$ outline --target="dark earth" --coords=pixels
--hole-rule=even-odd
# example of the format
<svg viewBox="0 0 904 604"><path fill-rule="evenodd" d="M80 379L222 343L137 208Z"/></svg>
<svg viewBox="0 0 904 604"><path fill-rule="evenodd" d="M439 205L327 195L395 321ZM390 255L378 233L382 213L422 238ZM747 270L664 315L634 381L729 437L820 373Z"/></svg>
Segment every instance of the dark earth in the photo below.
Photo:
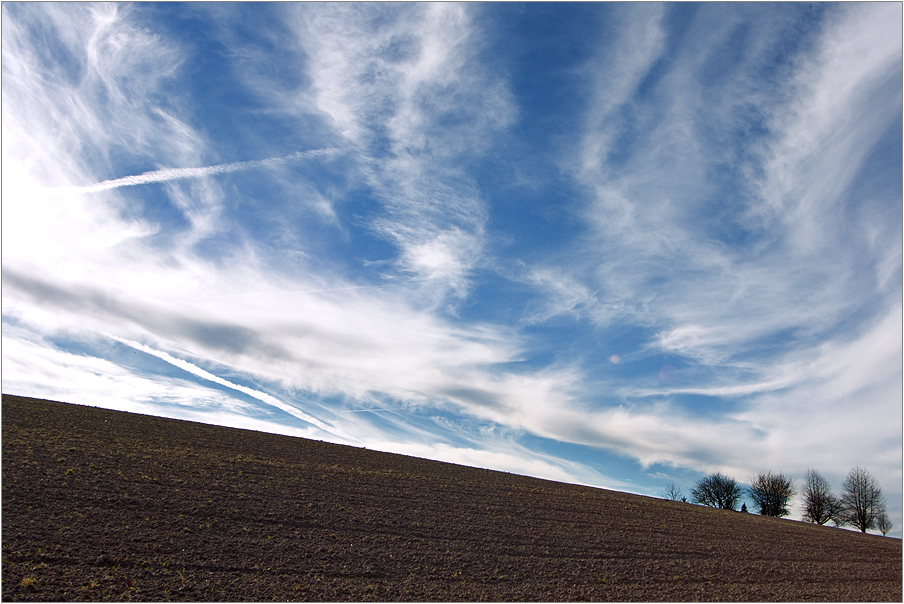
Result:
<svg viewBox="0 0 904 604"><path fill-rule="evenodd" d="M363 601L561 601L584 600L655 601L902 601L902 543L899 539L562 483L290 437L5 395L2 399L2 600Z"/></svg>

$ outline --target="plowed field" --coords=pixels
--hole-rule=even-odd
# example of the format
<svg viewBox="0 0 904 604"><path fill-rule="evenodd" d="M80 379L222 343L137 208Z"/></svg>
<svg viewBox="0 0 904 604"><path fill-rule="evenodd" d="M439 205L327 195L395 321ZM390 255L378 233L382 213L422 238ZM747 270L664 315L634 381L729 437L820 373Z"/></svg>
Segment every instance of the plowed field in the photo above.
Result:
<svg viewBox="0 0 904 604"><path fill-rule="evenodd" d="M2 408L2 600L179 600L198 601L319 600L342 601L613 600L902 601L902 546L900 540L508 474L296 438L4 395Z"/></svg>

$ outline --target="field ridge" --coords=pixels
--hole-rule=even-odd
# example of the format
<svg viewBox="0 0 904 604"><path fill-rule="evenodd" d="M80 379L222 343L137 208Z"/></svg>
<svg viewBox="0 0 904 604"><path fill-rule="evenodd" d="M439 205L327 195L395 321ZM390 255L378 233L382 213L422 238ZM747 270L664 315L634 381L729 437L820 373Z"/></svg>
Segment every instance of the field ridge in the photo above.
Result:
<svg viewBox="0 0 904 604"><path fill-rule="evenodd" d="M311 440L3 394L2 401L2 600L83 601L115 600L254 601L278 599L296 601L577 601L902 601L902 540L783 520Z"/></svg>

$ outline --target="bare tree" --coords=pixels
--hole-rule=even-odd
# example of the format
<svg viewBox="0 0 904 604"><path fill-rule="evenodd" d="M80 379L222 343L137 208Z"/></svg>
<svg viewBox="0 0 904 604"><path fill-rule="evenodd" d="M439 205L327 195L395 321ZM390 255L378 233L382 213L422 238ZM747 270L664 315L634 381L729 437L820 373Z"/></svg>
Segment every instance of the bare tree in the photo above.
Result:
<svg viewBox="0 0 904 604"><path fill-rule="evenodd" d="M667 500L676 501L682 501L682 495L680 487L675 484L674 482L670 482L665 489L662 494L663 498Z"/></svg>
<svg viewBox="0 0 904 604"><path fill-rule="evenodd" d="M804 500L803 505L804 511L803 520L821 525L831 520L836 520L836 525L843 519L841 513L843 509L840 499L833 494L829 483L817 470L809 469L806 475L806 480L803 492Z"/></svg>
<svg viewBox="0 0 904 604"><path fill-rule="evenodd" d="M717 508L734 510L743 493L741 486L735 480L717 472L708 475L697 482L691 493L694 502Z"/></svg>
<svg viewBox="0 0 904 604"><path fill-rule="evenodd" d="M782 517L789 514L788 504L795 493L793 481L782 473L774 474L770 471L766 472L761 472L754 477L748 490L749 496L759 508L759 514L776 517Z"/></svg>
<svg viewBox="0 0 904 604"><path fill-rule="evenodd" d="M883 511L877 518L876 528L885 536L890 529L893 528L893 525L889 518L887 514Z"/></svg>
<svg viewBox="0 0 904 604"><path fill-rule="evenodd" d="M885 498L877 481L867 470L855 466L849 473L843 484L843 492L841 498L844 522L857 528L864 533L869 529L876 528L876 524L880 515L885 513Z"/></svg>

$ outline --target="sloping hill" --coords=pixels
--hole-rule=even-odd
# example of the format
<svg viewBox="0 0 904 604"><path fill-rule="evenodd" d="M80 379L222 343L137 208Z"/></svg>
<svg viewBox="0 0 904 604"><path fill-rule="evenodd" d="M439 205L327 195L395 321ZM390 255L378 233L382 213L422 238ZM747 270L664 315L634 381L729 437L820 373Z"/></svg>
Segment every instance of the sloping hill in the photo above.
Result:
<svg viewBox="0 0 904 604"><path fill-rule="evenodd" d="M5 395L2 404L2 600L189 600L193 601L310 600L474 601L479 600L757 600L902 600L902 549L900 540L489 471L289 437Z"/></svg>

